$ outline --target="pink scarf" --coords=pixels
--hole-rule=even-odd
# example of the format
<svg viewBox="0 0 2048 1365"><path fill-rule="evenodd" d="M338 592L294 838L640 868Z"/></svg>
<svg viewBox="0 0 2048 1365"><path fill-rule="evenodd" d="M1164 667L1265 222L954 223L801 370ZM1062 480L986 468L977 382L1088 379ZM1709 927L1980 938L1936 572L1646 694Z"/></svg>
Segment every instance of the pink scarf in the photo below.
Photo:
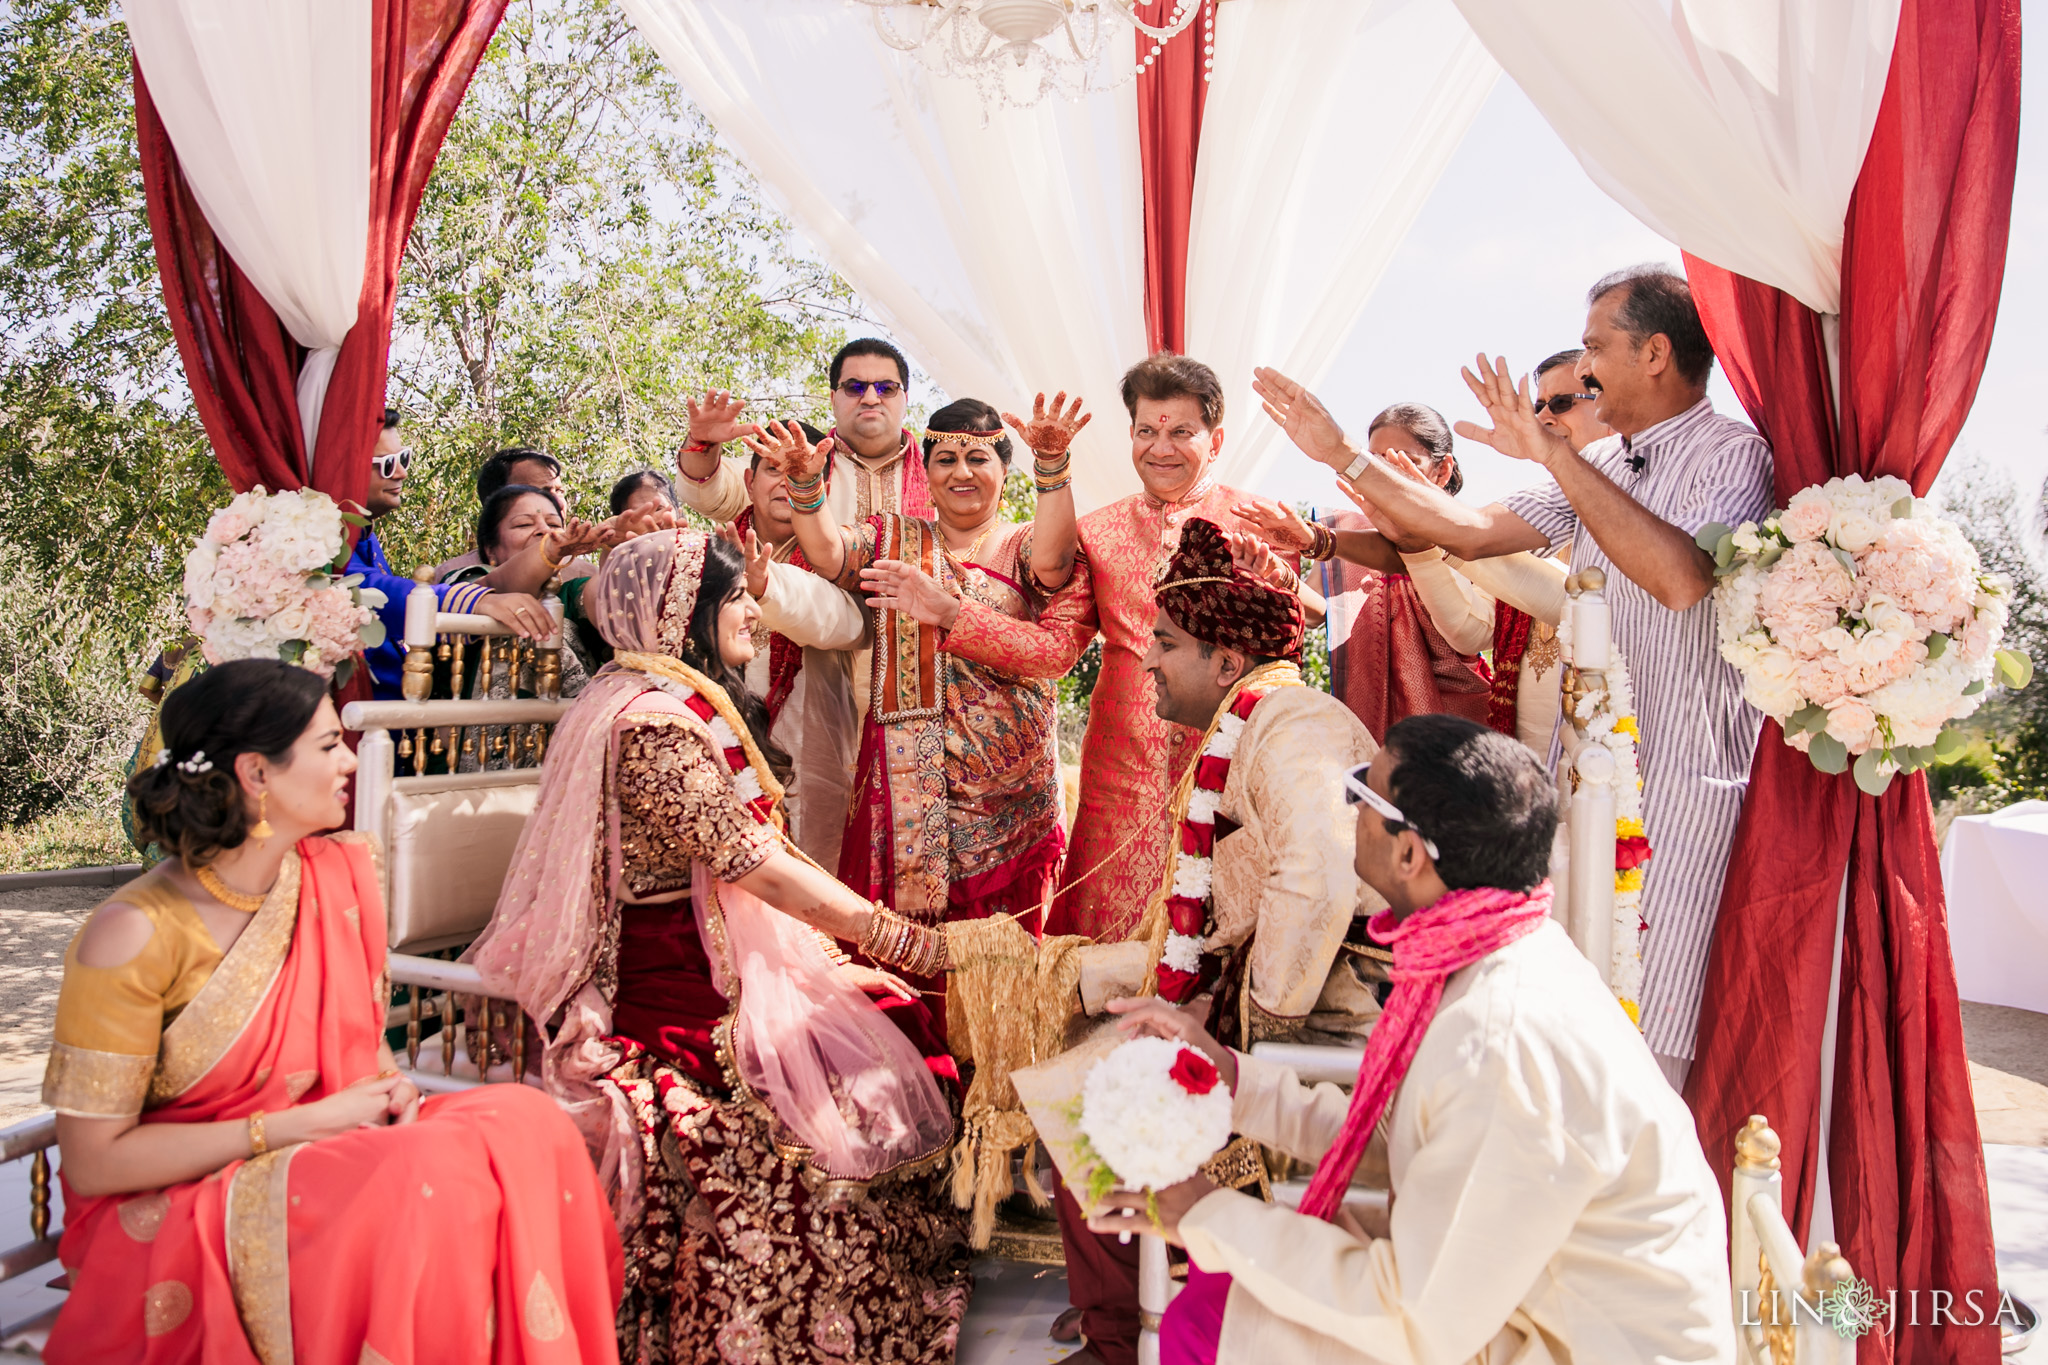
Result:
<svg viewBox="0 0 2048 1365"><path fill-rule="evenodd" d="M1390 911L1381 911L1367 925L1370 935L1393 948L1393 992L1368 1041L1347 1115L1338 1139L1321 1160L1298 1211L1309 1216L1332 1221L1375 1128L1405 1076L1434 1017L1448 977L1537 929L1551 914L1552 890L1547 880L1526 895L1497 888L1454 889L1435 902L1397 922Z"/></svg>

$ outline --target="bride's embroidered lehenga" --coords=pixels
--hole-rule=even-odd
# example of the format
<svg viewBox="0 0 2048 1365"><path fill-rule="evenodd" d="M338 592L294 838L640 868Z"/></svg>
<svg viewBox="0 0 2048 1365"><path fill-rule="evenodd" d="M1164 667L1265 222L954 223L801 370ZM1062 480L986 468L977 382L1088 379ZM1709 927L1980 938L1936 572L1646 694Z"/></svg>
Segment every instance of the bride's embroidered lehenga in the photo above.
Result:
<svg viewBox="0 0 2048 1365"><path fill-rule="evenodd" d="M51 1362L246 1362L352 1365L377 1361L572 1362L613 1359L612 1308L620 1289L619 1248L583 1145L549 1099L525 1086L495 1085L426 1100L414 1124L364 1129L230 1163L216 1174L162 1190L86 1198L66 1186L61 1258L72 1284L44 1354ZM387 986L384 914L366 835L302 840L250 924L223 955L189 902L163 880L143 879L110 897L144 911L156 929L141 955L117 968L89 968L68 953L43 1097L61 1114L160 1123L214 1122L285 1110L378 1074Z"/></svg>
<svg viewBox="0 0 2048 1365"><path fill-rule="evenodd" d="M627 1361L950 1361L970 1286L964 1228L930 1175L953 1136L952 1109L934 1073L953 1076L919 1003L886 1011L838 976L837 950L825 936L733 886L784 845L776 825L780 789L726 693L678 660L703 571L705 537L664 531L615 549L584 599L616 654L558 729L548 752L539 805L514 856L514 872L472 959L549 1029L541 1066L546 1085L578 1121L615 1196L626 1247L626 1292L618 1327Z"/></svg>

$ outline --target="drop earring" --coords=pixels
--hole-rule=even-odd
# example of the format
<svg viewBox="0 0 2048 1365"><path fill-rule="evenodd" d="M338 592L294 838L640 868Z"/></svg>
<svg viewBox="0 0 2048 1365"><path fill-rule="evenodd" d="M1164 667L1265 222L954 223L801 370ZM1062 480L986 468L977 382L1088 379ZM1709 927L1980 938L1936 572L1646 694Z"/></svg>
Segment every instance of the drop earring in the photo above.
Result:
<svg viewBox="0 0 2048 1365"><path fill-rule="evenodd" d="M267 790L259 792L259 812L257 821L249 831L251 837L258 840L267 840L273 836L274 830L267 820Z"/></svg>

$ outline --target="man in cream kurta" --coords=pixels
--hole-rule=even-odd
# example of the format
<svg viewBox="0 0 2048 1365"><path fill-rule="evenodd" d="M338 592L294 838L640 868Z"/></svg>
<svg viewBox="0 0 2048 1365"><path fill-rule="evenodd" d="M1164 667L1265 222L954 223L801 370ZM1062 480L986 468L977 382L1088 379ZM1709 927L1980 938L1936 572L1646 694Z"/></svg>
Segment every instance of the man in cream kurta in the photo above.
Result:
<svg viewBox="0 0 2048 1365"><path fill-rule="evenodd" d="M1352 931L1385 903L1358 879L1352 867L1355 820L1344 802L1343 773L1371 759L1377 745L1350 709L1328 694L1306 686L1278 687L1259 702L1246 722L1217 805L1219 820L1213 860L1214 926L1206 941L1209 952L1244 953L1243 990L1229 993L1238 1037L1249 1044L1268 1040L1360 1046L1378 1010L1370 983L1385 976L1369 967L1363 936ZM1101 1014L1108 999L1137 994L1150 961L1148 942L1137 940L1080 949L1082 1006L1089 1015Z"/></svg>
<svg viewBox="0 0 2048 1365"><path fill-rule="evenodd" d="M1166 1360L1213 1360L1451 1365L1455 1362L1735 1361L1724 1212L1689 1113L1602 979L1555 920L1540 921L1449 974L1434 1012L1416 1020L1423 1033L1372 1141L1384 1149L1391 1190L1390 1214L1374 1229L1345 1214L1330 1222L1194 1180L1157 1192L1162 1224L1203 1274L1166 1322ZM1359 871L1388 898L1396 924L1463 896L1490 894L1540 906L1548 902L1510 892L1539 881L1555 819L1546 773L1531 754L1504 736L1450 716L1421 716L1391 727L1381 757L1357 781L1371 790L1358 818ZM1222 1048L1185 1017L1156 1002L1118 1003L1126 1028L1183 1038L1218 1058L1239 1132L1305 1161L1320 1161L1337 1144L1352 1102L1334 1086L1303 1087L1290 1069ZM1096 1218L1092 1228L1148 1230L1144 1209L1117 1195L1128 1211ZM1444 877L1477 891L1451 893Z"/></svg>

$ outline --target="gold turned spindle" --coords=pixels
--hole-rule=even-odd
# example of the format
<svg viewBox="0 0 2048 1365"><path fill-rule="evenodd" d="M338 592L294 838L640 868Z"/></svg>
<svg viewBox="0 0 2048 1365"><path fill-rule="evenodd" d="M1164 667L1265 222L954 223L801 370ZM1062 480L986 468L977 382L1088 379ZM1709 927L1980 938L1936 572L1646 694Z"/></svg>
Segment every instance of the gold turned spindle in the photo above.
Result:
<svg viewBox="0 0 2048 1365"><path fill-rule="evenodd" d="M444 1076L453 1074L455 1049L456 1006L454 992L445 990L441 995L440 1002L442 1025L442 1055Z"/></svg>
<svg viewBox="0 0 2048 1365"><path fill-rule="evenodd" d="M50 1224L50 1193L51 1173L47 1149L37 1149L31 1159L31 1202L30 1225L33 1238L38 1241L46 1239Z"/></svg>
<svg viewBox="0 0 2048 1365"><path fill-rule="evenodd" d="M409 1069L416 1071L418 1067L418 1055L420 1043L421 1013L421 988L416 984L408 985L408 1018L406 1026L406 1049Z"/></svg>
<svg viewBox="0 0 2048 1365"><path fill-rule="evenodd" d="M515 1083L523 1083L526 1063L525 1024L525 1010L515 1004L512 1021L512 1057L513 1075Z"/></svg>
<svg viewBox="0 0 2048 1365"><path fill-rule="evenodd" d="M452 637L451 697L461 699L464 692L464 677L466 636L456 635Z"/></svg>

